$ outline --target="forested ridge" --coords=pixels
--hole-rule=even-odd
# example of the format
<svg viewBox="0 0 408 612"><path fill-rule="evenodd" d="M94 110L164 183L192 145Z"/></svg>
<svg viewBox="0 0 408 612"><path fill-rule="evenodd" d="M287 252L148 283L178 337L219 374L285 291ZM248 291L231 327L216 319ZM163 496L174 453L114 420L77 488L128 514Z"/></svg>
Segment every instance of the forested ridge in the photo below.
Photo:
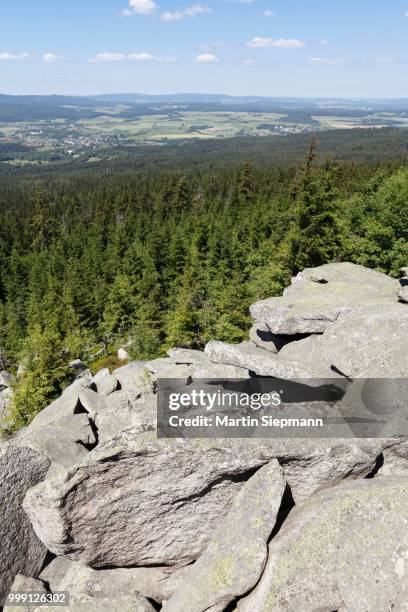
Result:
<svg viewBox="0 0 408 612"><path fill-rule="evenodd" d="M141 359L158 356L171 346L201 348L210 338L237 342L245 338L249 324L248 306L259 299L280 294L292 275L306 266L315 266L331 261L352 261L395 275L408 260L408 168L402 163L325 162L323 157L316 163L314 142L302 165L239 162L226 166L207 163L189 168L187 161L173 169L133 170L120 167L73 172L66 171L48 176L25 175L23 180L2 179L0 190L0 346L10 367L23 364L26 373L19 379L14 398L12 427L22 426L59 394L73 375L67 364L78 357L89 364L97 358L100 364L123 343L129 343L130 356Z"/></svg>

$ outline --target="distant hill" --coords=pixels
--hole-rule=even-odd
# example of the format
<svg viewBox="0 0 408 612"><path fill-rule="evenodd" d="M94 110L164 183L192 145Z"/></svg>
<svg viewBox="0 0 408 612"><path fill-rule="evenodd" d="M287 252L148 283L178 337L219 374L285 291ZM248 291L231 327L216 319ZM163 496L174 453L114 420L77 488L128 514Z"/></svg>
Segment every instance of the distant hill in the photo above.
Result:
<svg viewBox="0 0 408 612"><path fill-rule="evenodd" d="M32 106L45 106L49 107L54 106L70 106L93 107L95 106L95 100L91 98L75 96L47 95L12 95L0 94L0 104L10 104Z"/></svg>
<svg viewBox="0 0 408 612"><path fill-rule="evenodd" d="M10 122L64 119L71 121L99 116L105 114L104 107L119 107L124 105L129 108L116 108L116 116L126 119L133 119L140 116L162 114L171 105L182 107L174 111L211 112L229 112L278 113L283 115L282 121L310 125L317 125L313 115L326 116L338 115L344 117L358 117L363 118L368 114L384 112L397 113L408 118L408 99L395 100L389 99L375 100L266 97L254 96L232 96L220 94L184 93L153 95L138 93L114 93L91 96L26 95L21 96L0 94L0 122ZM385 117L382 121L385 125L394 123Z"/></svg>
<svg viewBox="0 0 408 612"><path fill-rule="evenodd" d="M289 97L247 96L235 96L220 94L192 93L160 94L154 95L139 93L113 93L96 95L91 98L112 103L141 104L161 104L165 103L186 104L198 104L251 105L256 104L280 108L302 109L307 108L339 108L346 109L383 110L391 108L397 110L408 110L408 99L356 99L334 98L311 98Z"/></svg>
<svg viewBox="0 0 408 612"><path fill-rule="evenodd" d="M42 96L27 95L21 96L0 94L0 121L7 122L32 121L62 119L73 120L89 118L95 117L101 114L95 111L95 100L89 98L69 96L60 96L56 95ZM103 106L104 104L101 100L97 106Z"/></svg>

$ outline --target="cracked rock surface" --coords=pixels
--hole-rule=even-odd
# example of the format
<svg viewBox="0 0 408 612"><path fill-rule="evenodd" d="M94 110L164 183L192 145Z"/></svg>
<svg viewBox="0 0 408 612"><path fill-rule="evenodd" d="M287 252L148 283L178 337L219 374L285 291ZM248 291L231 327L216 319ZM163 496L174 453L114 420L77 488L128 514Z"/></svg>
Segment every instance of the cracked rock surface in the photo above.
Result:
<svg viewBox="0 0 408 612"><path fill-rule="evenodd" d="M264 300L251 307L254 324L247 342L236 345L213 341L202 351L179 348L169 349L167 357L124 365L113 372L105 369L94 375L84 369L64 393L8 442L0 441L0 590L9 589L18 574L18 580L35 580L52 591L66 588L72 591L73 611L101 610L150 612L161 607L167 612L276 611L374 612L407 610L408 557L407 544L408 438L398 434L403 423L393 419L393 406L407 401L402 381L408 378L408 305L402 298L406 282L351 264L336 263L302 271L280 297ZM320 410L347 417L355 402L370 397L371 416L384 421L384 427L367 439L360 439L358 423L339 429L343 438L157 439L157 387L159 378L176 378L189 389L224 379L254 378L302 379L310 388L332 379L344 395L334 408L329 401ZM0 419L4 393L9 394L10 377L3 374L0 383ZM311 402L303 402L298 412L319 409ZM114 584L120 592L116 602L112 597Z"/></svg>

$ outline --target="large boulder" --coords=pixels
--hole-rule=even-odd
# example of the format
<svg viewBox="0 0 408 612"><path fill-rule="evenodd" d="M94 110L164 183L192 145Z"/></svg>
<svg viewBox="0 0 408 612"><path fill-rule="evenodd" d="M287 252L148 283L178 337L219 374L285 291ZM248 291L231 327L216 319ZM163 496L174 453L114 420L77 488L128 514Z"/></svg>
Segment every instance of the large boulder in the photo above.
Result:
<svg viewBox="0 0 408 612"><path fill-rule="evenodd" d="M88 460L57 478L49 479L30 490L25 499L24 506L38 535L56 555L66 555L95 567L147 565L172 565L197 559L209 542L217 524L230 508L235 496L256 470L275 458L282 463L286 479L296 500L304 499L317 490L347 478L365 477L375 469L383 447L379 441L351 442L292 440L157 440L154 433L140 434L130 429L90 453Z"/></svg>
<svg viewBox="0 0 408 612"><path fill-rule="evenodd" d="M322 333L336 321L341 313L352 312L356 309L393 305L397 300L399 282L381 273L350 263L329 264L313 269L306 269L298 275L284 292L282 296L261 301L251 307L251 315L259 326L265 325L272 333L290 335L316 333Z"/></svg>
<svg viewBox="0 0 408 612"><path fill-rule="evenodd" d="M28 447L38 451L45 455L51 462L50 470L48 476L55 474L82 460L86 459L90 449L96 445L97 439L91 422L86 414L79 414L71 416L66 416L47 426L35 428L30 426L20 431L14 436L13 440L15 444L21 447Z"/></svg>
<svg viewBox="0 0 408 612"><path fill-rule="evenodd" d="M214 607L223 610L232 601L251 590L259 580L267 559L267 541L275 525L286 485L280 465L274 460L261 468L244 485L234 500L231 508L225 519L221 521L205 551L189 571L172 598L163 608L163 612L203 612Z"/></svg>
<svg viewBox="0 0 408 612"><path fill-rule="evenodd" d="M281 612L323 610L346 610L350 612L376 612L388 610L406 610L408 599L408 533L406 527L408 519L408 481L406 477L379 478L349 482L317 494L309 499L303 506L292 511L279 533L271 542L269 548L269 558L261 580L253 592L238 604L238 612Z"/></svg>
<svg viewBox="0 0 408 612"><path fill-rule="evenodd" d="M10 588L17 574L36 577L40 571L46 554L46 548L36 535L28 518L22 508L22 502L27 491L43 479L49 468L50 462L46 456L32 449L13 445L13 443L0 444L0 544L0 608L3 603L4 595Z"/></svg>
<svg viewBox="0 0 408 612"><path fill-rule="evenodd" d="M86 412L79 402L79 395L81 390L90 388L92 384L92 376L89 372L77 379L69 386L65 390L60 397L53 402L38 414L33 420L30 425L31 430L38 429L50 425L64 417Z"/></svg>
<svg viewBox="0 0 408 612"><path fill-rule="evenodd" d="M120 389L129 391L143 393L146 389L151 390L152 386L152 382L151 377L145 367L145 362L141 361L136 361L119 368L112 373L119 382Z"/></svg>
<svg viewBox="0 0 408 612"><path fill-rule="evenodd" d="M148 394L138 399L131 399L127 391L119 391L109 396L109 401L105 410L98 413L95 418L95 424L97 428L99 445L107 442L123 431L132 428L135 433L142 433L148 431L156 431L157 427L157 396L153 394Z"/></svg>
<svg viewBox="0 0 408 612"><path fill-rule="evenodd" d="M289 360L298 359L303 363L305 368L312 368L319 362L323 368L331 368L349 378L406 378L408 371L408 351L406 350L408 338L408 308L403 305L394 304L386 307L368 308L341 315L322 335L314 336L285 345L279 354L282 359Z"/></svg>

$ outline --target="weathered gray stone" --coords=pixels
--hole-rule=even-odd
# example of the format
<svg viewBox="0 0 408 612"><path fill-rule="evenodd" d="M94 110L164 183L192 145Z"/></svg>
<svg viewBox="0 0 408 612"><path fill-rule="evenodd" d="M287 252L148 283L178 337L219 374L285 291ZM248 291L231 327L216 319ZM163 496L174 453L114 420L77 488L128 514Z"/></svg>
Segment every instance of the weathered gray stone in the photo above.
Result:
<svg viewBox="0 0 408 612"><path fill-rule="evenodd" d="M398 292L398 297L399 301L405 304L408 303L408 283L400 287L399 291Z"/></svg>
<svg viewBox="0 0 408 612"><path fill-rule="evenodd" d="M395 289L395 279L375 270L348 262L340 262L327 264L313 268L306 268L295 277L292 281L291 288L287 288L285 291L290 292L294 286L304 281L312 281L316 283L325 284L335 282L346 282L351 285L356 285L359 287L364 287L364 290L375 295L392 294Z"/></svg>
<svg viewBox="0 0 408 612"><path fill-rule="evenodd" d="M250 373L248 369L226 364L211 363L209 359L210 365L193 366L192 374L193 380L203 379L210 380L214 379L218 380L241 379L245 379L250 378Z"/></svg>
<svg viewBox="0 0 408 612"><path fill-rule="evenodd" d="M159 358L147 363L146 366L147 370L152 374L155 379L164 378L169 378L185 379L186 384L192 375L192 367L188 364L178 364L175 359L169 358Z"/></svg>
<svg viewBox="0 0 408 612"><path fill-rule="evenodd" d="M11 406L10 403L12 399L13 395L13 390L10 388L6 388L2 391L0 391L0 428L7 428L10 418L10 410Z"/></svg>
<svg viewBox="0 0 408 612"><path fill-rule="evenodd" d="M281 337L271 333L269 329L266 324L255 324L251 328L249 333L250 341L255 345L272 353L278 353L282 347L285 343L285 340Z"/></svg>
<svg viewBox="0 0 408 612"><path fill-rule="evenodd" d="M288 360L297 359L309 367L313 367L318 363L327 368L333 368L350 378L407 378L408 370L408 353L406 349L408 337L408 309L403 305L395 304L391 306L359 311L341 315L336 322L323 334L319 336L311 336L300 341L291 343L282 348L279 356Z"/></svg>
<svg viewBox="0 0 408 612"><path fill-rule="evenodd" d="M189 349L177 348L173 348L167 351L169 356L176 364L183 364L203 366L209 366L211 363L209 359L205 353L201 351Z"/></svg>
<svg viewBox="0 0 408 612"><path fill-rule="evenodd" d="M260 376L267 376L285 379L311 379L310 384L314 386L324 384L324 380L330 379L334 379L338 376L327 367L321 366L315 362L311 362L306 364L300 361L291 361L257 347L250 343L244 342L238 345L234 345L216 341L212 341L207 344L205 350L210 359L216 363L224 363L245 368Z"/></svg>
<svg viewBox="0 0 408 612"><path fill-rule="evenodd" d="M61 583L71 566L73 562L66 557L55 557L49 564L44 567L39 575L39 577L43 582L47 584L52 592L58 591Z"/></svg>
<svg viewBox="0 0 408 612"><path fill-rule="evenodd" d="M389 440L384 444L383 457L383 464L379 470L377 475L378 477L387 476L402 476L400 475L408 476L408 438L404 438L397 440Z"/></svg>
<svg viewBox="0 0 408 612"><path fill-rule="evenodd" d="M93 378L92 382L96 386L98 394L107 396L109 395L118 389L118 380L115 376L111 374L108 368L106 368L99 371Z"/></svg>
<svg viewBox="0 0 408 612"><path fill-rule="evenodd" d="M238 612L287 612L297 610L337 610L343 608L350 612L375 612L390 610L405 610L408 599L408 533L406 527L408 519L408 479L404 477L392 477L344 483L327 491L320 492L305 502L303 506L292 511L279 533L271 542L269 548L269 558L261 580L253 592L238 604Z"/></svg>
<svg viewBox="0 0 408 612"><path fill-rule="evenodd" d="M48 470L50 463L46 456L29 448L19 448L10 443L0 444L0 519L0 592L9 591L16 575L21 574L36 577L40 570L46 554L46 548L35 534L30 522L22 508L22 502L27 491L29 489L43 479ZM0 607L4 598L0 597Z"/></svg>
<svg viewBox="0 0 408 612"><path fill-rule="evenodd" d="M115 370L113 374L118 380L120 385L120 389L128 392L132 394L132 397L136 398L146 393L150 393L153 391L154 383L154 379L145 367L145 362L140 361L136 361Z"/></svg>
<svg viewBox="0 0 408 612"><path fill-rule="evenodd" d="M99 394L91 388L80 388L78 394L78 399L79 405L83 411L85 411L93 420L99 414L105 412L108 408L108 398L104 396Z"/></svg>
<svg viewBox="0 0 408 612"><path fill-rule="evenodd" d="M128 430L92 452L86 462L59 478L49 479L30 490L25 499L24 506L39 536L56 555L66 555L95 567L115 566L175 564L196 559L207 545L218 522L230 508L234 497L256 469L275 458L282 462L286 479L296 500L303 499L319 489L346 478L364 477L374 469L382 447L378 441L351 441L347 444L334 441L285 440L155 440L155 433L143 434Z"/></svg>
<svg viewBox="0 0 408 612"><path fill-rule="evenodd" d="M47 426L39 428L32 429L31 426L19 431L13 438L15 444L22 447L28 447L38 451L46 455L51 462L51 467L48 476L55 474L64 469L83 460L87 457L89 451L87 449L92 448L96 443L96 438L88 417L86 414L77 414L77 415L65 417Z"/></svg>
<svg viewBox="0 0 408 612"><path fill-rule="evenodd" d="M10 593L15 592L20 593L45 594L47 593L47 589L42 581L31 577L18 574L15 579L10 589ZM6 603L3 609L9 612L21 612L22 607ZM36 606L27 606L27 605L23 608L28 612L33 612Z"/></svg>
<svg viewBox="0 0 408 612"><path fill-rule="evenodd" d="M9 591L22 592L43 593L47 592L46 588L44 584L41 580L28 576L17 574L11 587ZM5 607L9 610L9 605Z"/></svg>
<svg viewBox="0 0 408 612"><path fill-rule="evenodd" d="M127 350L123 347L120 347L117 352L117 356L120 361L128 361L130 358L130 356Z"/></svg>
<svg viewBox="0 0 408 612"><path fill-rule="evenodd" d="M92 383L92 375L87 373L84 376L79 378L66 388L61 397L56 400L38 414L33 420L30 425L31 430L47 426L67 416L71 416L84 410L79 405L79 392L83 389L89 388Z"/></svg>
<svg viewBox="0 0 408 612"><path fill-rule="evenodd" d="M13 375L6 371L1 371L0 374L0 391L1 391L7 388L12 387L15 381L15 377Z"/></svg>
<svg viewBox="0 0 408 612"><path fill-rule="evenodd" d="M145 598L140 596L133 571L124 569L101 571L96 571L88 567L84 567L77 563L72 563L61 583L59 589L70 593L70 608L76 612L89 612L89 610L119 612L154 612L154 608Z"/></svg>
<svg viewBox="0 0 408 612"><path fill-rule="evenodd" d="M83 372L83 371L87 370L87 368L85 364L83 363L81 359L77 359L70 362L69 361L68 367L79 372Z"/></svg>
<svg viewBox="0 0 408 612"><path fill-rule="evenodd" d="M357 308L365 308L391 305L395 303L399 285L398 281L378 272L348 263L328 264L319 268L307 269L302 272L293 280L292 285L285 290L283 296L264 300L252 306L250 310L252 316L258 325L266 324L272 333L290 335L308 333L322 333L336 321L341 313L353 311Z"/></svg>
<svg viewBox="0 0 408 612"><path fill-rule="evenodd" d="M189 571L191 566L173 567L148 567L120 568L95 571L65 557L56 557L50 564L43 569L39 578L49 585L53 592L60 590L62 585L66 589L76 590L78 582L81 586L86 584L87 588L97 592L100 597L109 598L119 592L126 595L131 593L152 599L158 603L169 600Z"/></svg>
<svg viewBox="0 0 408 612"><path fill-rule="evenodd" d="M395 306L383 309L379 308L373 313L356 313L340 319L337 324L330 329L322 342L324 353L331 356L332 366L345 375L350 377L367 378L406 378L408 371L408 353L406 349L408 337L408 309L397 304Z"/></svg>
<svg viewBox="0 0 408 612"><path fill-rule="evenodd" d="M258 470L244 485L234 500L231 508L225 519L220 522L208 546L201 556L191 568L173 596L163 608L163 612L203 612L216 606L223 610L232 601L251 590L259 580L267 559L267 541L275 525L282 498L286 485L280 465L274 460Z"/></svg>
<svg viewBox="0 0 408 612"><path fill-rule="evenodd" d="M157 396L152 394L146 395L135 400L127 391L118 391L109 396L108 408L102 412L98 413L95 418L95 423L98 430L98 435L99 443L102 444L113 438L122 431L132 428L135 433L140 433L148 431L156 431L157 427Z"/></svg>

